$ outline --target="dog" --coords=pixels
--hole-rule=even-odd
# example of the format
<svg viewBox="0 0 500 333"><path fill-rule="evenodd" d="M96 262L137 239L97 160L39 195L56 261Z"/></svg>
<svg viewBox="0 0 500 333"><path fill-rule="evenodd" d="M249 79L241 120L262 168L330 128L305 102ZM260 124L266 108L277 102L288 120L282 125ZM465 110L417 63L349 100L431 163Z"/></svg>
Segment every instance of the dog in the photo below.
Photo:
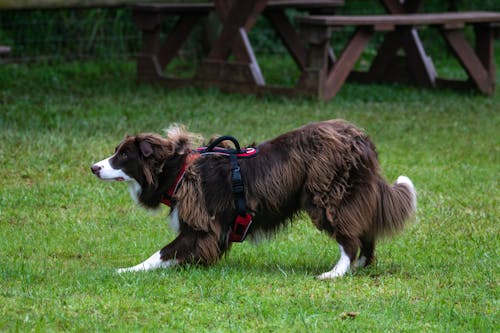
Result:
<svg viewBox="0 0 500 333"><path fill-rule="evenodd" d="M335 239L340 249L340 259L332 269L318 276L319 280L344 276L351 267L369 266L374 260L376 241L383 236L389 236L401 231L416 210L417 200L414 185L408 177L401 175L393 185L388 184L381 174L376 150L372 141L362 130L343 120L330 120L306 125L255 146L257 156L238 160L244 190L243 197L251 222L246 234L251 238L274 233L302 211L306 212L315 226ZM118 145L113 155L91 166L91 171L101 180L128 182L130 194L135 201L146 208L156 208L167 200L171 207L170 217L172 227L179 233L174 240L143 262L133 267L118 269L119 273L150 270L189 263L207 265L215 263L232 245L230 238L238 213L232 181L232 163L226 154L201 154L195 147L198 136L186 130L183 126L175 125L166 130L166 136L150 133L128 136Z"/></svg>

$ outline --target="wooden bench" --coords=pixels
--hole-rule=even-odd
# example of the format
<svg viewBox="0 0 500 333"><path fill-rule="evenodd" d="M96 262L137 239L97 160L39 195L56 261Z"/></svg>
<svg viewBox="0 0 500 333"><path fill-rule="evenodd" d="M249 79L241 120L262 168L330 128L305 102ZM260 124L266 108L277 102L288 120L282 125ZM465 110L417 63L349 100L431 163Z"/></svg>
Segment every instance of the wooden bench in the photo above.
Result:
<svg viewBox="0 0 500 333"><path fill-rule="evenodd" d="M363 75L354 75L352 69L376 31L394 35L404 30L410 35L422 26L436 27L444 38L468 76L468 80L464 81L443 79L438 77L431 59L424 54L421 44L409 43L410 40L399 40L398 44L394 43L393 48L402 47L405 53L405 58L414 80L421 85L433 87L474 87L484 94L490 95L494 92L495 80L495 70L493 52L494 28L500 21L500 13L490 12L451 12L445 13L405 14L356 16L305 16L297 18L309 48L309 57L307 67L302 76L300 86L307 94L326 99L334 97L351 73L352 78L366 82L374 82L385 81L388 72L398 72L393 66L395 59L388 59L382 56L375 57L368 72ZM332 67L328 65L328 51L332 30L348 26L356 27L355 32ZM473 25L475 36L475 47L471 46L464 36L464 28L468 25ZM398 79L397 75L392 79Z"/></svg>
<svg viewBox="0 0 500 333"><path fill-rule="evenodd" d="M170 4L166 3L154 3L137 4L132 6L134 23L142 31L142 46L137 61L137 78L139 82L160 83L169 87L179 87L187 85L216 85L227 90L250 92L265 86L265 82L251 44L247 37L246 33L251 29L260 13L268 19L288 50L300 69L304 70L307 60L307 52L304 44L285 14L285 9L292 8L300 10L305 10L312 14L333 14L336 9L344 4L344 0L271 0L266 3L262 1L233 1L233 6L239 5L246 8L235 8L223 5L224 1ZM177 54L195 26L202 18L207 16L212 11L216 11L223 24L221 34L199 70L193 78L180 78L169 76L164 70ZM170 16L177 16L180 18L163 42L160 37L161 24ZM238 25L238 21L244 21L243 28L235 32L231 31L232 27ZM234 61L230 63L227 59L231 53L234 57ZM224 37L226 32L229 33L227 41Z"/></svg>

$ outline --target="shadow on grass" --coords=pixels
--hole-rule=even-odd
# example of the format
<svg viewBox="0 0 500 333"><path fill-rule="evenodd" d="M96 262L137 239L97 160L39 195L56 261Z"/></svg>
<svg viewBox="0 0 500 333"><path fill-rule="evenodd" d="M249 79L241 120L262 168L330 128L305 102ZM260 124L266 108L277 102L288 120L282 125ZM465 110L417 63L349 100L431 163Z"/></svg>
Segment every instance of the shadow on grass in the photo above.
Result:
<svg viewBox="0 0 500 333"><path fill-rule="evenodd" d="M191 264L175 267L164 271L165 274L198 275L210 276L213 278L229 276L235 276L253 277L258 276L275 278L279 277L284 278L290 278L295 277L300 278L309 277L313 279L320 274L330 270L335 263L333 261L331 265L323 265L320 261L300 262L299 261L286 263L272 258L260 257L258 261L252 261L252 259L235 257L236 258L229 258L225 257L219 262L210 266L206 266ZM404 269L403 265L396 263L392 263L381 265L375 263L368 267L356 268L351 269L346 275L346 277L361 277L376 280L386 277L398 277L406 279L414 279L418 277Z"/></svg>

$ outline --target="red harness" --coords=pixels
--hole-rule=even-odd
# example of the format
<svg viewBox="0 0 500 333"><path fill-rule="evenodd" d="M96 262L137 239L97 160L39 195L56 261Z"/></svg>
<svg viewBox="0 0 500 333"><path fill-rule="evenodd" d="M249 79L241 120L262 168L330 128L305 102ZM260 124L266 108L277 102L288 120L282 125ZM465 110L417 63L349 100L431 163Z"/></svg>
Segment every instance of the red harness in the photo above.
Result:
<svg viewBox="0 0 500 333"><path fill-rule="evenodd" d="M184 175L187 168L193 161L197 159L200 155L197 151L196 153L192 153L188 155L187 154L186 160L178 174L174 183L173 184L161 198L161 202L169 207L172 207L172 199Z"/></svg>
<svg viewBox="0 0 500 333"><path fill-rule="evenodd" d="M216 140L208 147L200 147L186 157L186 160L178 174L174 183L167 191L167 192L161 199L162 203L170 207L172 206L172 199L186 171L187 167L199 157L203 155L221 155L229 157L231 162L232 170L231 176L233 193L238 213L229 236L229 242L243 242L246 237L252 221L252 216L247 210L243 183L239 166L238 159L243 158L250 158L256 156L258 152L256 148L250 148L240 149L239 144L233 137L225 136ZM225 140L233 141L236 147L235 150L218 147L216 145Z"/></svg>

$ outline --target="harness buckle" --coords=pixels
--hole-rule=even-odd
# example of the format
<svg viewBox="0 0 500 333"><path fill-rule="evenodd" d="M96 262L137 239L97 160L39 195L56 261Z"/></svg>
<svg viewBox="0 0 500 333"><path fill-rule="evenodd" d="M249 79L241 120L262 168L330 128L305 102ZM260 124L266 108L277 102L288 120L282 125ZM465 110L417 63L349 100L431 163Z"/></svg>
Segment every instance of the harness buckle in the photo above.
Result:
<svg viewBox="0 0 500 333"><path fill-rule="evenodd" d="M232 242L242 242L245 240L248 231L252 222L252 216L248 213L244 214L246 215L240 215L238 214L235 220L232 231L229 237L229 241Z"/></svg>

